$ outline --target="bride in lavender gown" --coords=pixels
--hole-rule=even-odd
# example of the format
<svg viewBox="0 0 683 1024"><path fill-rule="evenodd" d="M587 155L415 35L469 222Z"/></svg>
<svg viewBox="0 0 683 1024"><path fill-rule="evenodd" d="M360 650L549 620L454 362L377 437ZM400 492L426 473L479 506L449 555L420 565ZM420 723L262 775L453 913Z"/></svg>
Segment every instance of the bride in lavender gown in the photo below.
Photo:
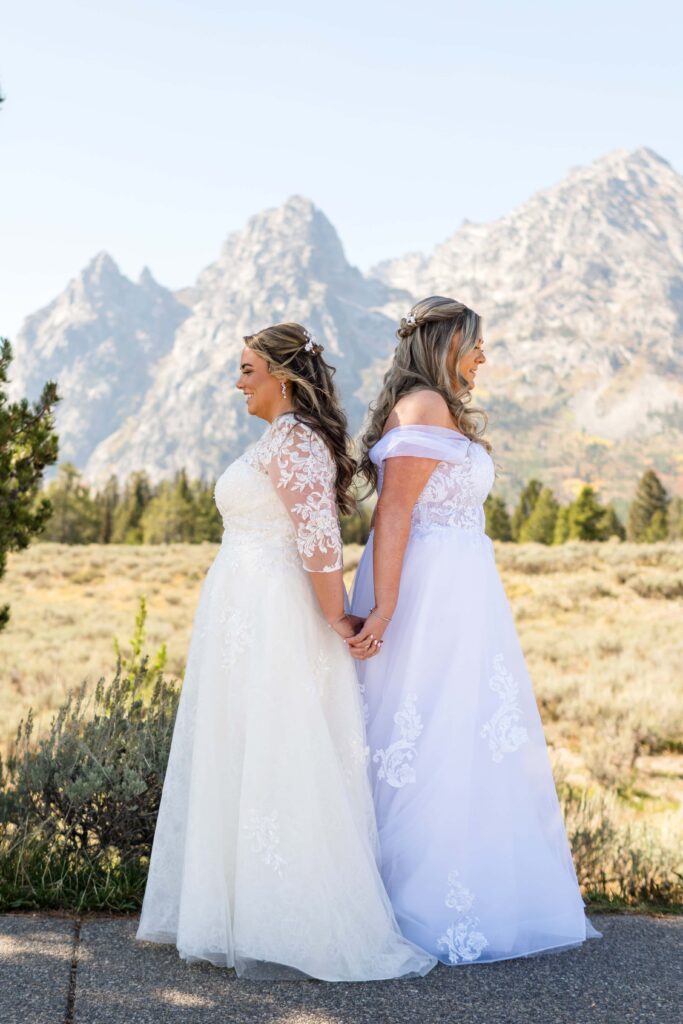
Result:
<svg viewBox="0 0 683 1024"><path fill-rule="evenodd" d="M366 703L372 777L381 848L383 877L403 934L445 963L453 965L500 960L575 945L597 934L586 918L550 768L542 725L507 599L496 569L492 544L484 531L483 503L495 479L494 464L478 418L467 405L478 367L485 361L479 316L458 302L434 296L417 304L398 329L399 344L364 437L361 468L379 493L373 529L357 573L351 610L368 621L350 644L356 645L361 688Z"/></svg>
<svg viewBox="0 0 683 1024"><path fill-rule="evenodd" d="M196 615L153 846L138 939L175 944L183 958L236 968L239 975L269 978L300 974L331 981L373 980L428 972L436 961L401 937L377 867L377 837L367 773L362 711L352 659L344 644L357 627L345 611L338 509L347 505L354 466L346 450L346 424L321 347L299 324L279 324L246 338L239 383L250 413L269 422L261 439L225 470L215 489L225 528L222 544L205 582Z"/></svg>

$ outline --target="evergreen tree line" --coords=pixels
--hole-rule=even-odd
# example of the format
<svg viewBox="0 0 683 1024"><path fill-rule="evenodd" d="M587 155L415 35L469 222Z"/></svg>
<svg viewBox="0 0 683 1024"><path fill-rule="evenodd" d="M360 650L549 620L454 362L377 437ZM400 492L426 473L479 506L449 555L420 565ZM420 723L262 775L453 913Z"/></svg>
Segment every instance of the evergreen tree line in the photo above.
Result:
<svg viewBox="0 0 683 1024"><path fill-rule="evenodd" d="M551 545L573 540L606 541L612 537L638 542L651 542L683 539L683 498L671 499L654 470L647 470L640 479L633 499L628 509L626 524L622 523L612 503L603 504L593 487L585 484L572 502L562 505L551 490L536 479L530 480L523 489L511 515L501 497L490 494L485 504L486 530L492 539L518 543L533 542Z"/></svg>
<svg viewBox="0 0 683 1024"><path fill-rule="evenodd" d="M114 475L100 491L93 491L72 463L60 464L57 478L44 489L52 507L52 515L42 533L42 539L64 543L97 543L152 544L182 542L220 541L223 528L213 497L214 483L200 480L189 481L184 470L176 473L172 480L164 480L154 486L145 472L137 472L130 475L122 486Z"/></svg>
<svg viewBox="0 0 683 1024"><path fill-rule="evenodd" d="M153 485L144 471L131 474L122 486L114 476L101 490L94 492L71 463L60 465L57 478L44 491L53 511L43 530L42 539L66 543L103 543L150 544L178 542L219 542L222 536L222 522L213 500L214 481L189 480L182 470L171 479ZM671 500L656 473L650 469L641 477L624 526L611 503L603 505L593 487L584 485L574 501L562 506L550 489L534 478L523 489L511 514L502 498L492 494L485 503L487 533L494 539L518 543L533 542L557 545L573 539L605 541L611 537L647 542L683 538L683 499ZM342 531L345 543L365 543L370 529L371 508L363 502L355 515L343 518Z"/></svg>

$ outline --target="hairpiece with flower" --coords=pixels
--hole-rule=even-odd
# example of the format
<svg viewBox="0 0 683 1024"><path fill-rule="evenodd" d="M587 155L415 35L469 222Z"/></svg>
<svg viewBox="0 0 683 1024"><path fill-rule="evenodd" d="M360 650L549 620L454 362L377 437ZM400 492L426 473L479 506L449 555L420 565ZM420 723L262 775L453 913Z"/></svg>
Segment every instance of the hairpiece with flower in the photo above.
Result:
<svg viewBox="0 0 683 1024"><path fill-rule="evenodd" d="M411 312L406 315L406 316L402 318L406 326L416 326L417 323L415 315Z"/></svg>
<svg viewBox="0 0 683 1024"><path fill-rule="evenodd" d="M304 335L306 339L306 342L304 346L304 351L315 353L317 348L317 342L314 335L313 335L306 329L304 329Z"/></svg>

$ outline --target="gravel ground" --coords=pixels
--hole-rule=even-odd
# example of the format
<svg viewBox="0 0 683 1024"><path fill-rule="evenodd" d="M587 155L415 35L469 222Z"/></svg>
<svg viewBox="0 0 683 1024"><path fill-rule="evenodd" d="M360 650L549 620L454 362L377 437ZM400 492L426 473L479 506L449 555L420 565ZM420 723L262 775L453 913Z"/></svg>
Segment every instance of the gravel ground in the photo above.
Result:
<svg viewBox="0 0 683 1024"><path fill-rule="evenodd" d="M136 918L84 919L78 936L76 921L36 915L8 915L0 918L0 1021L4 1024L135 1024L261 1024L382 1024L392 1022L483 1024L679 1024L683 1021L683 918L603 915L593 917L604 938L563 953L488 965L448 968L440 966L424 979L364 984L329 984L310 981L259 982L238 980L232 972L201 964L189 966L179 959L173 947L135 943Z"/></svg>

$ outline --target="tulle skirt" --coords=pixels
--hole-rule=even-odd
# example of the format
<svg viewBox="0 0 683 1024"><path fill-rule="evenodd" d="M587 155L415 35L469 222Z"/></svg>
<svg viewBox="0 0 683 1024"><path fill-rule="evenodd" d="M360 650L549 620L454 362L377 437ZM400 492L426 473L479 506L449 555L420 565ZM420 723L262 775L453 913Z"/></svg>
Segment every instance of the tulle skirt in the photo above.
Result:
<svg viewBox="0 0 683 1024"><path fill-rule="evenodd" d="M586 919L551 772L543 730L510 608L496 569L492 543L483 532L439 526L424 536L411 537L405 556L398 603L380 654L357 667L366 705L373 788L380 840L383 877L403 934L444 962L452 965L500 960L570 946L598 934ZM354 613L365 616L373 604L372 534L356 576L352 606Z"/></svg>
<svg viewBox="0 0 683 1024"><path fill-rule="evenodd" d="M340 638L326 627L295 549L263 549L227 536L204 584L196 616L156 830L138 939L176 944L181 956L236 968L239 974L268 978L300 974L332 981L368 980L426 973L436 961L400 936L377 866L377 836L367 772L367 749L353 663Z"/></svg>

